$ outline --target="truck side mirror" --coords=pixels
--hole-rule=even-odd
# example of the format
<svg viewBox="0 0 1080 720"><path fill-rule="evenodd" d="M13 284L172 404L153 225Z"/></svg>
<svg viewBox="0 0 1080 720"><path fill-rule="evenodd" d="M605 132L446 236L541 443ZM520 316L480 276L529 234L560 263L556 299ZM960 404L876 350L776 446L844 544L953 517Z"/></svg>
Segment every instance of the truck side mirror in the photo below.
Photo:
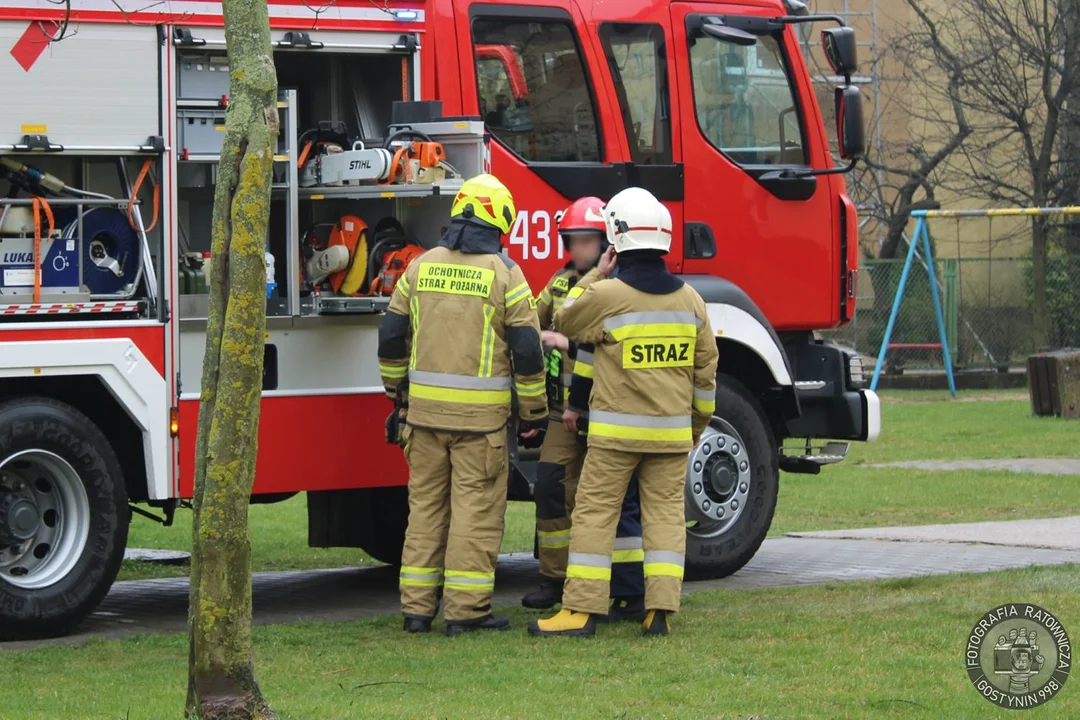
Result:
<svg viewBox="0 0 1080 720"><path fill-rule="evenodd" d="M837 123L837 133L839 145L839 155L846 160L852 160L861 157L865 152L866 142L861 93L858 87L849 85L835 88L834 94Z"/></svg>
<svg viewBox="0 0 1080 720"><path fill-rule="evenodd" d="M857 55L857 43L854 29L848 26L824 29L821 35L822 47L828 63L835 74L847 77L855 72L858 64Z"/></svg>
<svg viewBox="0 0 1080 720"><path fill-rule="evenodd" d="M752 33L717 22L708 22L701 26L701 32L708 36L723 42L727 42L741 46L754 46L757 42L757 37Z"/></svg>

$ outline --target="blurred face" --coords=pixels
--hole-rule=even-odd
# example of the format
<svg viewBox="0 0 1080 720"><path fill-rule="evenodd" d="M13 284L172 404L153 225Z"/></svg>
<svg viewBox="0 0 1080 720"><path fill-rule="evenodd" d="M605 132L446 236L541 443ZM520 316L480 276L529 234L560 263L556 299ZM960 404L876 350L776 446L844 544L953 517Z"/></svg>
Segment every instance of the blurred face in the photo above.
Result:
<svg viewBox="0 0 1080 720"><path fill-rule="evenodd" d="M586 271L596 263L600 256L602 239L603 235L598 232L581 232L579 233L568 234L571 258L574 265L579 271Z"/></svg>

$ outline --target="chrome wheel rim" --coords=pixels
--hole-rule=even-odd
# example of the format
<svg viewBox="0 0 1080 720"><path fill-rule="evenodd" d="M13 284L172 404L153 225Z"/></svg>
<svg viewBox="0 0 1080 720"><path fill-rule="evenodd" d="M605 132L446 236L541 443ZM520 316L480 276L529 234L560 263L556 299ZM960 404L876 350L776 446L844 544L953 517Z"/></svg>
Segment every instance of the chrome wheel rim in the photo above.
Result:
<svg viewBox="0 0 1080 720"><path fill-rule="evenodd" d="M721 536L730 529L745 509L751 482L750 458L743 439L729 423L715 416L689 457L685 490L687 533L702 539L712 539Z"/></svg>
<svg viewBox="0 0 1080 720"><path fill-rule="evenodd" d="M53 585L69 574L82 556L88 540L90 524L90 507L88 497L80 476L68 462L54 453L39 449L31 449L12 454L0 463L0 562L0 580L25 590L37 590Z"/></svg>

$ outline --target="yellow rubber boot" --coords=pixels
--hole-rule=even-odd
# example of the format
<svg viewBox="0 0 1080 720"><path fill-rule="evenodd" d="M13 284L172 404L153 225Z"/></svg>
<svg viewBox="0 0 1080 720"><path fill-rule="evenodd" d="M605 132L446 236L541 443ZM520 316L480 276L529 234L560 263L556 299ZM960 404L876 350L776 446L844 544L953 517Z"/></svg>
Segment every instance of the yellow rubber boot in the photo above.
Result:
<svg viewBox="0 0 1080 720"><path fill-rule="evenodd" d="M594 636L596 632L596 620L592 614L572 611L564 608L555 615L546 619L534 619L530 621L528 631L530 635L539 636Z"/></svg>
<svg viewBox="0 0 1080 720"><path fill-rule="evenodd" d="M669 627L667 619L668 611L660 610L649 610L642 625L644 635L667 635L669 632Z"/></svg>

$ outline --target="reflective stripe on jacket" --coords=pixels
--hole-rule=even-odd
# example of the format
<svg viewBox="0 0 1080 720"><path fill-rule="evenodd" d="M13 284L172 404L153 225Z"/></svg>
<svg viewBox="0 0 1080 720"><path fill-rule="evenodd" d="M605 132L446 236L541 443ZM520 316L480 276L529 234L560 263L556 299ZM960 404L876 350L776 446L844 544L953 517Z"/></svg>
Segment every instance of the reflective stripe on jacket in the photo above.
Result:
<svg viewBox="0 0 1080 720"><path fill-rule="evenodd" d="M718 351L703 299L688 284L669 294L649 294L633 288L618 279L606 279L594 269L579 282L554 319L558 328L579 345L592 344L592 363L584 362L574 371L582 376L592 370L593 384L589 406L589 445L632 452L685 452L691 449L693 437L703 431L715 411L715 388Z"/></svg>
<svg viewBox="0 0 1080 720"><path fill-rule="evenodd" d="M561 309L569 293L573 292L574 287L583 275L571 264L559 270L552 277L536 299L537 315L542 330L552 329L554 313ZM573 353L563 351L559 376L563 388L562 397L564 401L550 405L550 418L561 419L567 392L571 385L574 362Z"/></svg>
<svg viewBox="0 0 1080 720"><path fill-rule="evenodd" d="M401 382L408 378L408 424L435 430L490 433L507 425L512 398L516 393L521 419L537 422L546 416L544 365L532 292L519 267L503 255L467 253L438 246L412 261L396 287L380 332L379 363L384 385L391 397Z"/></svg>

